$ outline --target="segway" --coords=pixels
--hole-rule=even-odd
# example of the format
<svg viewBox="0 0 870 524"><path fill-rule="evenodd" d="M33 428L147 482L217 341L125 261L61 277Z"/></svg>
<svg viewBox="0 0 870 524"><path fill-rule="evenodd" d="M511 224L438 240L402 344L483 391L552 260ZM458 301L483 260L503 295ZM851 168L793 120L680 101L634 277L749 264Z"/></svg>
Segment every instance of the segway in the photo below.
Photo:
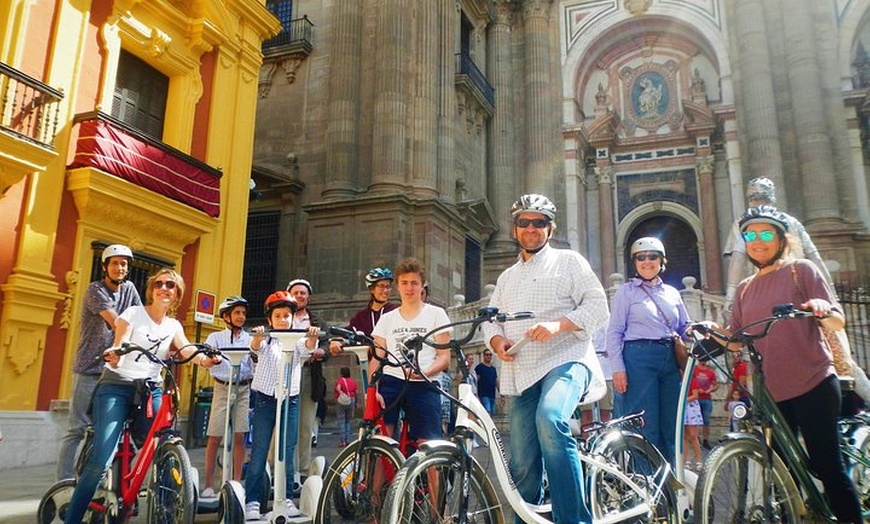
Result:
<svg viewBox="0 0 870 524"><path fill-rule="evenodd" d="M219 512L219 522L245 522L244 512L245 496L243 487L239 482L233 481L234 412L233 408L238 394L238 379L240 375L241 363L250 351L250 347L232 347L230 348L221 348L222 353L227 357L232 367L229 384L227 390L227 406L223 439L222 462L222 476L221 487L218 497L214 499L199 499L198 513Z"/></svg>
<svg viewBox="0 0 870 524"><path fill-rule="evenodd" d="M286 497L285 453L283 444L285 427L284 421L287 417L289 409L288 395L292 371L295 362L296 346L298 341L308 333L305 329L289 329L285 330L269 330L268 335L282 342L282 355L279 367L279 377L275 393L278 400L276 407L277 442L274 447L273 498L272 510L266 514L265 520L257 521L275 524L304 523L310 521L314 508L313 504L300 504L301 517L291 517L287 514ZM236 481L228 480L221 489L220 498L221 507L226 510L220 513L220 521L227 524L241 524L245 522L244 502L245 498L244 486ZM303 486L304 499L317 501L322 483L320 477L309 477ZM225 455L224 460L228 460Z"/></svg>

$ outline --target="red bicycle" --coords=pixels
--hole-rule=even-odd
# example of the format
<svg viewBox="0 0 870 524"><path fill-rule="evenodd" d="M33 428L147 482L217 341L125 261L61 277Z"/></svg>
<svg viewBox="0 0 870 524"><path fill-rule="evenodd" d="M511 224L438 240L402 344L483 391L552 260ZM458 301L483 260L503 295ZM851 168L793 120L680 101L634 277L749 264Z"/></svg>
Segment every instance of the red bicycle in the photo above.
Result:
<svg viewBox="0 0 870 524"><path fill-rule="evenodd" d="M128 415L111 467L99 485L83 519L86 524L106 523L111 524L125 523L137 513L140 491L150 473L150 478L146 486L147 506L147 521L152 524L192 523L195 517L197 492L190 460L182 439L174 430L179 402L177 384L170 368L173 364L184 364L203 352L207 356L221 355L219 350L203 344L190 344L198 349L184 360L171 360L164 362L146 349L134 344L125 343L114 352L119 355L137 352L163 367L163 386L162 401L146 437L140 441L132 431L132 417ZM59 481L52 485L41 499L37 514L38 524L62 523L78 479L73 478ZM76 465L76 475L80 475L93 448L93 428L88 428L83 448ZM149 397L142 405L152 406Z"/></svg>
<svg viewBox="0 0 870 524"><path fill-rule="evenodd" d="M322 487L314 516L314 524L329 524L337 522L379 522L381 506L392 480L408 455L416 451L416 443L409 438L407 421L403 420L399 441L394 440L388 432L382 417L387 408L382 409L378 402L376 386L382 375L385 366L402 367L399 359L389 353L383 359L376 356L374 340L364 334L334 327L329 330L330 334L342 337L346 341L345 350L353 348L362 364L366 358L375 358L378 362L378 368L373 375L365 396L365 405L358 438L346 446L332 462L324 473ZM356 348L365 349L357 353Z"/></svg>

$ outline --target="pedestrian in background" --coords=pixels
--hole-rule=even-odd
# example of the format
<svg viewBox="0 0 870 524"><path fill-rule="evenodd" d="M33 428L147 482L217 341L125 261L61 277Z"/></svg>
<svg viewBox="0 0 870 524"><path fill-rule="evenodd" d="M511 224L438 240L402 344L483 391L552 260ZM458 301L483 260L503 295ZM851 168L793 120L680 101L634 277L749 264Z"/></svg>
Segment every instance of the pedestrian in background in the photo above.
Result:
<svg viewBox="0 0 870 524"><path fill-rule="evenodd" d="M337 380L334 389L338 410L339 434L339 447L344 447L352 441L352 430L357 394L357 384L351 376L350 367L342 367L340 370L340 376Z"/></svg>

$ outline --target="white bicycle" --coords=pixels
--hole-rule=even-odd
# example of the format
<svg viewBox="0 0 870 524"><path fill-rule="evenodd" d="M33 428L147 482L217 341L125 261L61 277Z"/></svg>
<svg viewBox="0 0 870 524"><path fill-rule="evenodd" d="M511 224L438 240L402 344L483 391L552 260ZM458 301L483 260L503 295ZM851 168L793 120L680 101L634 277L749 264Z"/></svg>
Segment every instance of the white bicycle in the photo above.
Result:
<svg viewBox="0 0 870 524"><path fill-rule="evenodd" d="M464 379L459 388L459 399L441 391L460 407L455 430L448 440L433 440L422 444L419 450L406 461L394 479L386 497L381 516L381 524L410 523L505 523L505 514L496 487L518 517L528 523L550 523L550 504L534 505L526 502L519 493L509 471L504 443L494 422ZM578 441L578 452L588 484L586 493L595 524L624 522L678 522L675 491L680 488L669 465L658 450L635 430L642 422L642 413L603 423L595 423L583 428L588 438ZM469 374L462 346L468 343L483 322L500 322L532 318L532 313L503 314L494 308L482 308L476 318L443 326L421 337L405 342L411 352L418 350L424 343L437 348L449 348L456 356L463 378ZM439 346L429 338L446 327L471 324L466 337ZM471 443L474 438L488 453L494 471L488 471L471 452Z"/></svg>

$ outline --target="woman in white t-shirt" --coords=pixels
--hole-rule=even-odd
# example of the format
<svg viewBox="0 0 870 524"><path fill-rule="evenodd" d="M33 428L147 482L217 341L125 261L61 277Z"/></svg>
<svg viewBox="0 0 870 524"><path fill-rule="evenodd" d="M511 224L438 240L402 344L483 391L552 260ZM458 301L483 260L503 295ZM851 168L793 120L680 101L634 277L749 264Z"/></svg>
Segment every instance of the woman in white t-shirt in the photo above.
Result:
<svg viewBox="0 0 870 524"><path fill-rule="evenodd" d="M79 524L102 476L111 463L120 438L124 422L137 406L135 402L149 399L147 394L137 395L137 389L145 388L149 391L153 410L141 409L136 415L133 428L137 433L146 434L153 420L153 416L159 409L162 398L162 382L161 367L139 353L130 353L120 357L108 349L104 354L106 364L92 399L93 426L95 431L93 451L78 480L65 517L65 524ZM146 305L129 307L116 319L114 347L129 342L150 350L160 359L168 358L171 347L180 349L180 357L188 357L197 350L190 346L181 324L173 317L184 294L184 282L181 276L172 269L164 268L148 279L146 286ZM207 368L220 361L219 357L209 358L201 355L193 361Z"/></svg>
<svg viewBox="0 0 870 524"><path fill-rule="evenodd" d="M416 335L422 336L433 329L449 323L449 318L442 308L423 302L421 292L425 279L423 267L418 259L408 258L399 263L394 273L401 300L400 307L383 315L374 327L372 335L376 345L386 348L394 356L402 355L400 347L405 340ZM399 410L403 408L410 426L409 435L411 439L420 442L441 437L440 395L437 388L424 380L422 376L406 367L400 368L387 366L378 385L378 396L384 406L390 408L385 412L384 420L391 435L398 421ZM450 350L437 350L425 344L418 357L419 365L424 374L437 385L441 373L449 366ZM444 343L450 340L452 328L438 333L433 338L436 343ZM375 359L371 359L369 369L370 379L379 364ZM378 356L383 357L385 351L378 349ZM406 372L410 373L406 384Z"/></svg>

